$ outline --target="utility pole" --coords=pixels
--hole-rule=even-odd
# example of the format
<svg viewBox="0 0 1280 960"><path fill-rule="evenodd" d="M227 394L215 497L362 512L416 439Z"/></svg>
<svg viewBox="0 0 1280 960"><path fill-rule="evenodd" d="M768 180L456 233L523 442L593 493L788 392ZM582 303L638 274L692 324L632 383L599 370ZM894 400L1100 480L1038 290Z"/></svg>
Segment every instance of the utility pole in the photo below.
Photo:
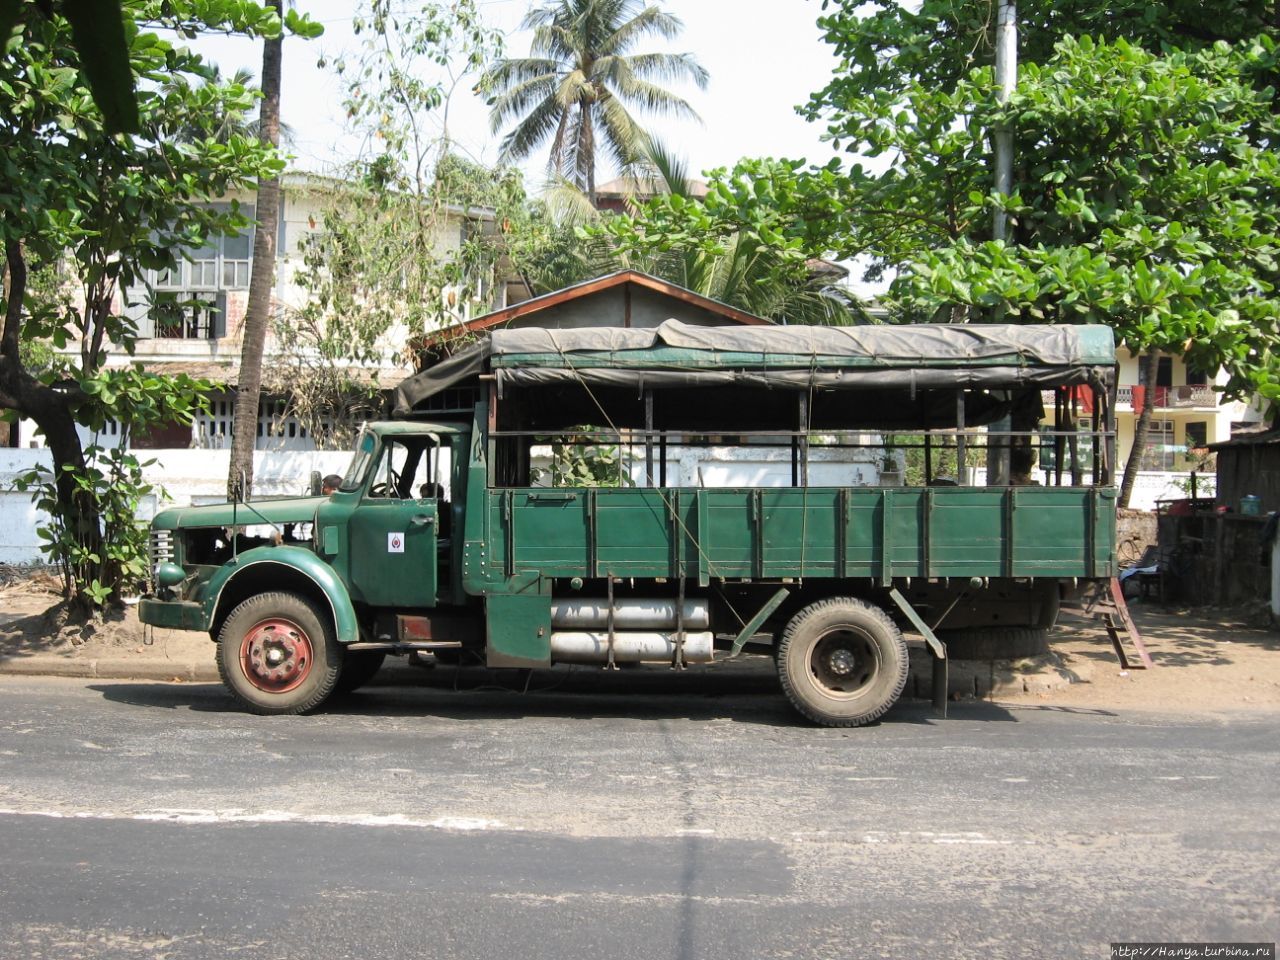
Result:
<svg viewBox="0 0 1280 960"><path fill-rule="evenodd" d="M1017 53L1016 0L1000 0L998 7L995 48L995 73L997 102L1002 105L1008 102L1015 88L1017 75ZM998 195L1007 196L1011 193L1013 157L1012 132L1002 122L994 132L995 166L995 190ZM993 235L996 240L1007 241L1007 216L1003 209L996 209L993 218Z"/></svg>
<svg viewBox="0 0 1280 960"><path fill-rule="evenodd" d="M998 6L995 45L995 72L997 102L1002 105L1008 102L1016 86L1017 62L1016 0L999 0ZM1012 192L1013 143L1011 130L1002 122L993 130L995 192L1004 198ZM987 484L992 485L1005 485L1011 482L1011 442L1006 438L996 442L989 441L987 461ZM1008 225L1006 212L998 207L993 213L993 239L1006 243ZM1006 433L1012 429L1012 416L1006 415L990 425L989 432Z"/></svg>

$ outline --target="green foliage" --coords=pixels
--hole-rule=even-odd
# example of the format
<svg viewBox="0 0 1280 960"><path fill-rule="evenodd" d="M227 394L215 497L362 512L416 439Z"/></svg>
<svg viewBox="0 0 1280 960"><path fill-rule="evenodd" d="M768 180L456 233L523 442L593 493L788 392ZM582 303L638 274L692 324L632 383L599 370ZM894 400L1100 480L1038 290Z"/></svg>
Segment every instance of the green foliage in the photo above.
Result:
<svg viewBox="0 0 1280 960"><path fill-rule="evenodd" d="M602 431L590 425L572 428L569 434L551 441L551 460L548 468L534 468L531 472L534 483L546 482L551 487L618 487L633 486L620 445L601 443L598 434Z"/></svg>
<svg viewBox="0 0 1280 960"><path fill-rule="evenodd" d="M681 175L667 182L668 192L634 205L631 214L606 218L581 232L584 239L609 238L621 267L641 270L672 281L704 295L766 318L794 323L849 323L859 314L855 303L840 289L831 287L812 270L814 260L826 252L814 244L813 225L831 210L831 195L822 189L821 178L802 176L800 162L781 160L742 160L731 170L711 170L706 198L694 199Z"/></svg>
<svg viewBox="0 0 1280 960"><path fill-rule="evenodd" d="M549 172L572 182L594 199L597 151L604 151L621 170L636 162L649 138L631 112L638 108L654 114L697 117L688 103L659 84L685 79L705 88L709 75L690 53L631 53L637 42L652 36L673 40L682 27L681 21L655 5L643 6L635 0L553 0L530 10L521 26L534 32L529 58L499 60L482 79L482 88L491 92L491 124L495 133L511 123L515 125L502 141L503 160L518 160L530 155L550 138Z"/></svg>
<svg viewBox="0 0 1280 960"><path fill-rule="evenodd" d="M990 66L994 59L996 3L991 0L925 0L908 4L893 0L823 0L818 25L840 62L829 85L813 95L803 112L811 119L825 119L836 141L855 145L861 140L862 98L894 101L913 84L948 94L977 67ZM1020 24L1017 53L1021 64L1048 62L1058 41L1066 36L1087 36L1126 41L1158 53L1171 48L1194 51L1221 41L1238 42L1277 29L1273 0L1109 0L1021 0L1017 5Z"/></svg>
<svg viewBox="0 0 1280 960"><path fill-rule="evenodd" d="M1272 347L1280 331L1280 310L1273 296L1280 246L1276 199L1280 194L1280 164L1272 150L1254 144L1259 131L1270 137L1274 123L1268 94L1258 92L1246 78L1257 64L1273 60L1269 41L1234 49L1223 44L1195 54L1151 55L1122 41L1101 45L1085 39L1063 41L1049 64L1028 66L1008 107L1002 111L981 94L982 76L960 84L955 95L970 102L973 131L1003 122L1012 127L1025 159L1016 195L1005 202L1014 222L1013 242L1005 246L982 237L996 198L982 195L978 180L968 202L988 216L951 242L917 252L894 289L903 311L923 318L961 311L974 319L1107 323L1135 353L1154 347L1178 352L1200 370L1226 369L1228 398L1258 393L1274 402L1280 393Z"/></svg>
<svg viewBox="0 0 1280 960"><path fill-rule="evenodd" d="M139 587L147 574L147 525L138 523L139 507L153 493L163 500L164 491L144 480L143 469L156 463L155 459L141 462L127 450L133 429L169 420L189 425L196 412L207 409L208 382L181 375L167 377L151 374L137 364L122 369L100 370L80 383L84 398L76 410L78 422L92 431L92 440L84 450L84 466L63 464L52 470L41 465L15 478L14 489L31 493L36 507L50 515L50 522L36 531L47 559L62 571L67 595L86 595L96 607ZM94 521L82 511L68 510L61 504L59 479L73 490L75 501L93 503L97 526L87 532L85 525ZM108 424L117 426L115 444L104 447L101 437Z"/></svg>
<svg viewBox="0 0 1280 960"><path fill-rule="evenodd" d="M36 527L43 554L61 570L67 596L82 595L99 607L127 592L138 589L147 576L147 524L138 522L139 508L146 497L164 492L145 481L142 470L156 461L139 462L134 455L118 447L103 447L94 442L85 449L86 462L83 468L60 467L61 478L72 487L77 497L96 503L100 526L95 537L86 536L78 516L60 508L59 473L41 465L15 478L14 489L31 493L34 505L50 517L48 524Z"/></svg>
<svg viewBox="0 0 1280 960"><path fill-rule="evenodd" d="M1274 302L1278 248L1276 212L1280 170L1273 152L1276 60L1272 4L1228 2L1154 4L1089 0L1020 4L1018 89L1006 107L996 103L991 64L995 5L977 0L925 0L915 10L882 0L867 5L835 0L819 22L843 63L830 84L809 101L807 116L825 121L836 143L871 159L852 166L831 185L842 210L824 221L841 256L870 258L869 278L897 274L886 303L895 319L1107 323L1132 350L1166 349L1204 370L1228 372L1227 399L1256 393L1280 400L1280 382L1274 352L1280 317ZM999 126L1012 131L1016 161L1013 196L997 197L992 188L990 135ZM1008 243L991 241L992 214L1000 206L1011 217ZM812 175L830 179L831 168Z"/></svg>

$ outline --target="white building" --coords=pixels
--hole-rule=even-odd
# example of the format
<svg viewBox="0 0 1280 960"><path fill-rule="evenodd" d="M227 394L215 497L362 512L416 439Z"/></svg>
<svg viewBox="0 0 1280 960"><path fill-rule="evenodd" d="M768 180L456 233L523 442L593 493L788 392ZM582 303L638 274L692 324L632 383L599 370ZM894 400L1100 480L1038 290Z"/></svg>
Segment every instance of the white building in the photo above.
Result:
<svg viewBox="0 0 1280 960"><path fill-rule="evenodd" d="M200 415L191 426L158 427L149 436L135 438L133 446L144 448L223 448L229 443L252 259L253 227L237 235L214 237L205 247L190 252L170 270L149 272L154 297L149 298L145 287L123 291L117 298L117 309L134 319L140 335L134 354L110 358L108 366L139 362L154 372L185 373L210 380L222 388L212 395L209 415ZM306 294L298 279L307 243L323 226L325 195L341 185L337 180L301 173L286 173L282 180L282 200L277 243L278 255L272 311L298 310L305 304ZM286 405L283 397L264 395L260 412L257 449L308 450L316 446L301 424L282 415ZM492 231L495 218L492 209L445 207L437 229L436 252L442 259L452 254L476 231ZM409 331L393 328L382 339L384 363L377 382L390 386L412 371L397 362ZM282 342L269 330L264 356L264 371L299 345ZM472 319L466 299L446 293L441 307L455 323ZM256 198L251 190L223 197L218 203L228 206L234 199L251 218ZM24 421L18 428L17 446L42 446L32 422ZM495 310L506 306L506 284L489 284Z"/></svg>

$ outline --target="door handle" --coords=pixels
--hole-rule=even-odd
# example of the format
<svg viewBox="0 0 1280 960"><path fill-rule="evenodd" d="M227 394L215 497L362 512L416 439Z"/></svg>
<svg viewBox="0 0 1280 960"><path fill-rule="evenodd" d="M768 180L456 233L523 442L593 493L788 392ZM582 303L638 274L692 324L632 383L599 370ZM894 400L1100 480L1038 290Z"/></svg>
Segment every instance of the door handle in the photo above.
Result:
<svg viewBox="0 0 1280 960"><path fill-rule="evenodd" d="M414 527L425 527L433 525L435 518L429 515L419 514L411 518L410 525Z"/></svg>

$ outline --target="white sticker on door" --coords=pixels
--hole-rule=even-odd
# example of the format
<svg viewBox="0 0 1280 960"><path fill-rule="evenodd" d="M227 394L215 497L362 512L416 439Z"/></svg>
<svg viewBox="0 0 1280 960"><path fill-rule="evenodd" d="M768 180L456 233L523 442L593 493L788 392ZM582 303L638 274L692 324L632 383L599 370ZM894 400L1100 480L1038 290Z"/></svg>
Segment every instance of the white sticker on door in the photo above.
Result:
<svg viewBox="0 0 1280 960"><path fill-rule="evenodd" d="M388 553L404 553L404 532L388 532Z"/></svg>

